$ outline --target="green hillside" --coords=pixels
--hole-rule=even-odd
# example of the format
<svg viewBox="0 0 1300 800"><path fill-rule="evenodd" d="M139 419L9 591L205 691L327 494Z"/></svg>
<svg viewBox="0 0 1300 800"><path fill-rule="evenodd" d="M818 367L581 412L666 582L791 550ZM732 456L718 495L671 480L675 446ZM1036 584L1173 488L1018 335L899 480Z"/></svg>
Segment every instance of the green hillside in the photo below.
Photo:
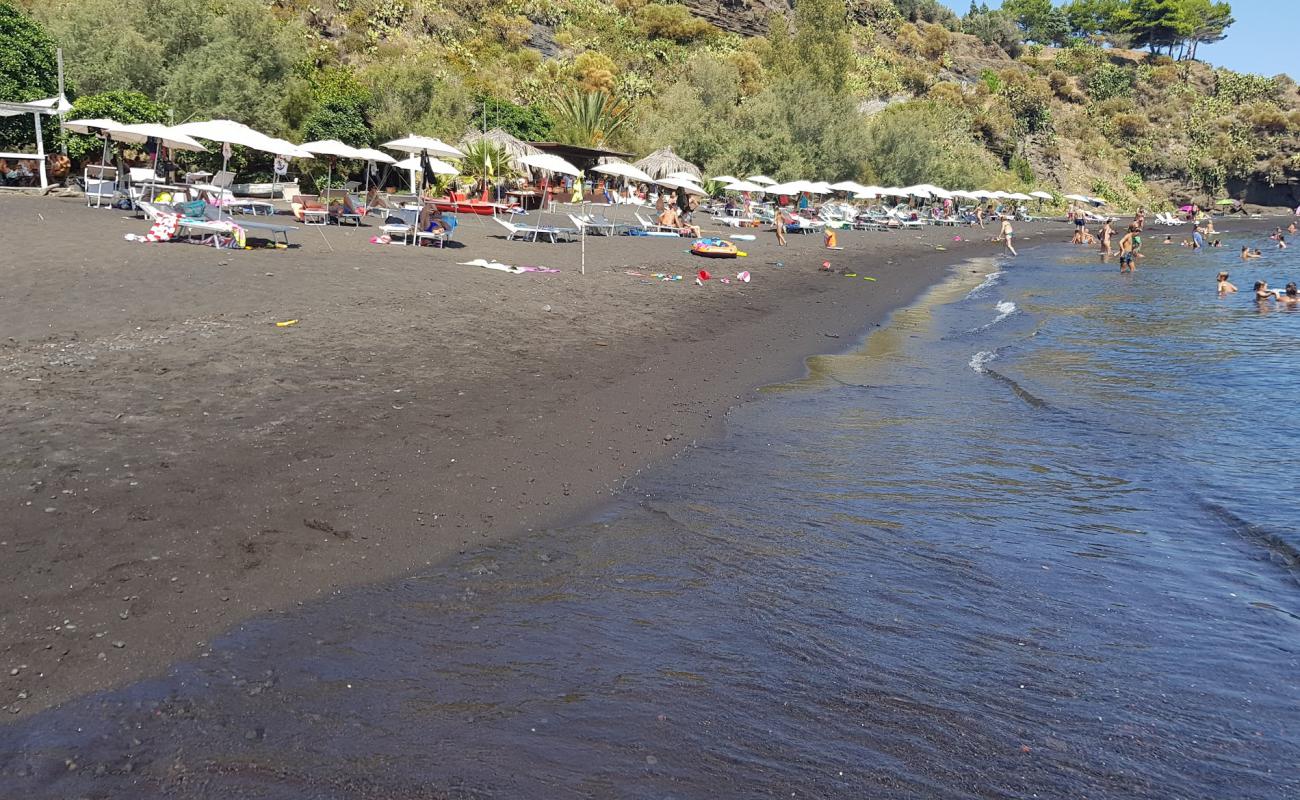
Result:
<svg viewBox="0 0 1300 800"><path fill-rule="evenodd" d="M712 174L765 172L773 177L1016 188L1047 187L1092 193L1126 204L1209 199L1227 192L1270 206L1300 202L1300 94L1291 78L1243 75L1195 61L1196 46L1231 34L1231 9L1209 0L1076 0L1061 8L1046 0L1007 0L1004 12L974 6L961 18L930 0L800 0L793 11L781 0L692 0L688 4L624 0L22 0L0 0L0 33L24 48L49 47L34 35L6 33L17 13L27 13L65 52L69 81L80 111L177 120L221 115L297 140L335 137L361 147L414 131L454 140L471 128L500 125L526 138L599 145L640 154L668 145ZM14 90L0 74L0 92Z"/></svg>

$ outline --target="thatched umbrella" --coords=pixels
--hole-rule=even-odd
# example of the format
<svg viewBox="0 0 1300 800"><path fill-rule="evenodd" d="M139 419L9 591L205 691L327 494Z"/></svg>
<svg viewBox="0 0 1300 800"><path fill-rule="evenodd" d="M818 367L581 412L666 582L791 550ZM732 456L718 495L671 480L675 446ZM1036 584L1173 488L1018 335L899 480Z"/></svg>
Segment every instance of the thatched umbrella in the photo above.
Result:
<svg viewBox="0 0 1300 800"><path fill-rule="evenodd" d="M493 128L485 132L474 131L466 134L459 142L465 146L469 146L481 140L487 141L504 152L512 169L518 172L524 172L527 168L519 163L519 159L531 155L538 155L542 153L539 149L513 136L500 128Z"/></svg>
<svg viewBox="0 0 1300 800"><path fill-rule="evenodd" d="M657 179L662 178L674 172L686 172L698 177L702 174L699 168L678 156L670 147L659 150L634 163L637 168Z"/></svg>

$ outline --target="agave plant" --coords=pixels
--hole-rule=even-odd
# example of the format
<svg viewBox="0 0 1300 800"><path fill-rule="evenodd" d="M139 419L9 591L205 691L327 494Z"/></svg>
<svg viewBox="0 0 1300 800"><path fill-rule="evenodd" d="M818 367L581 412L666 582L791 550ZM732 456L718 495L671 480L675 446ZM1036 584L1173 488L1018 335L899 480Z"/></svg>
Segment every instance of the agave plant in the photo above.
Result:
<svg viewBox="0 0 1300 800"><path fill-rule="evenodd" d="M571 144L592 147L602 147L630 118L630 106L604 91L586 91L574 89L566 93L557 93L553 98L552 116L555 120L557 135Z"/></svg>

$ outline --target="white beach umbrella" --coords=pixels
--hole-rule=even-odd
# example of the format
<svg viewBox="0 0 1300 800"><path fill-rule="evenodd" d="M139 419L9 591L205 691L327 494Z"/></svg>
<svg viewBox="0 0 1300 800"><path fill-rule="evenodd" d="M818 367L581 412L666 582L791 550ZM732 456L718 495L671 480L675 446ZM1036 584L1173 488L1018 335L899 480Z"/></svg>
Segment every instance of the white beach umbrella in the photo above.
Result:
<svg viewBox="0 0 1300 800"><path fill-rule="evenodd" d="M593 167L592 171L610 175L622 177L647 183L653 183L653 178L643 171L631 164L620 161L612 161L608 163L599 164Z"/></svg>
<svg viewBox="0 0 1300 800"><path fill-rule="evenodd" d="M300 145L301 149L316 155L329 156L352 159L362 159L366 156L360 151L337 140L318 140L320 141L307 142Z"/></svg>
<svg viewBox="0 0 1300 800"><path fill-rule="evenodd" d="M688 181L692 183L696 183L700 180L699 176L689 172L681 171L677 171L666 176L667 178Z"/></svg>
<svg viewBox="0 0 1300 800"><path fill-rule="evenodd" d="M1105 205L1108 203L1105 199L1097 197L1088 197L1088 202L1098 205Z"/></svg>
<svg viewBox="0 0 1300 800"><path fill-rule="evenodd" d="M89 135L96 131L106 132L111 129L121 127L122 123L106 118L88 118L68 121L63 122L63 128L79 134ZM102 160L107 160L109 144L109 138L105 133Z"/></svg>
<svg viewBox="0 0 1300 800"><path fill-rule="evenodd" d="M1063 195L1064 199L1080 202L1090 202L1089 198L1085 196L1077 194L1067 194Z"/></svg>
<svg viewBox="0 0 1300 800"><path fill-rule="evenodd" d="M331 157L327 167L327 179L326 188L330 187L332 183L332 166L335 158L340 158L364 160L365 156L361 151L337 140L320 140L301 144L299 148L314 155Z"/></svg>
<svg viewBox="0 0 1300 800"><path fill-rule="evenodd" d="M365 170L366 178L365 186L367 197L369 193L371 172L373 168L373 163L382 163L391 165L396 163L396 159L381 151L371 148L358 148L357 152L368 162Z"/></svg>
<svg viewBox="0 0 1300 800"><path fill-rule="evenodd" d="M933 197L933 191L924 185L916 185L903 188L898 191L904 196L926 199Z"/></svg>
<svg viewBox="0 0 1300 800"><path fill-rule="evenodd" d="M750 192L766 192L768 188L760 184L748 181L742 181L738 180L724 187L727 191Z"/></svg>
<svg viewBox="0 0 1300 800"><path fill-rule="evenodd" d="M544 171L578 177L582 174L577 167L561 157L553 154L542 153L523 156L519 160L519 164Z"/></svg>
<svg viewBox="0 0 1300 800"><path fill-rule="evenodd" d="M777 184L778 182L764 175L752 175L745 178L750 182L769 186Z"/></svg>
<svg viewBox="0 0 1300 800"><path fill-rule="evenodd" d="M125 124L103 130L116 141L139 143L145 142L150 138L155 138L168 148L193 152L203 152L207 149L192 137L165 125L155 123Z"/></svg>
<svg viewBox="0 0 1300 800"><path fill-rule="evenodd" d="M224 144L238 145L277 155L282 147L276 140L245 125L229 120L211 120L186 123L172 127L174 131L197 139L205 139Z"/></svg>
<svg viewBox="0 0 1300 800"><path fill-rule="evenodd" d="M460 174L456 167L440 159L429 157L428 162L433 174L452 175ZM417 171L422 169L422 159L418 156L412 156L406 159L393 163L393 168L411 171Z"/></svg>
<svg viewBox="0 0 1300 800"><path fill-rule="evenodd" d="M392 165L396 163L396 159L381 151L371 148L358 148L357 151L365 160Z"/></svg>
<svg viewBox="0 0 1300 800"><path fill-rule="evenodd" d="M1043 200L1053 200L1053 195L1045 191L1040 190L1029 193L1031 197Z"/></svg>
<svg viewBox="0 0 1300 800"><path fill-rule="evenodd" d="M707 196L708 194L703 188L690 181L680 179L666 178L656 182L661 186L679 189L685 191L689 194L693 194L701 196Z"/></svg>
<svg viewBox="0 0 1300 800"><path fill-rule="evenodd" d="M816 181L814 182L805 182L806 186L805 191L812 194L818 194L822 195L831 193L834 191L826 181Z"/></svg>
<svg viewBox="0 0 1300 800"><path fill-rule="evenodd" d="M853 194L865 193L869 188L851 180L847 180L828 185L831 190L847 192Z"/></svg>
<svg viewBox="0 0 1300 800"><path fill-rule="evenodd" d="M1024 201L1033 199L1030 195L1023 193L1018 192L1014 192L1009 195L1009 199L1014 199L1020 201Z"/></svg>
<svg viewBox="0 0 1300 800"><path fill-rule="evenodd" d="M90 118L66 121L62 124L64 128L78 134L90 134L95 130L102 130L121 127L122 123L119 123L111 119L103 118Z"/></svg>
<svg viewBox="0 0 1300 800"><path fill-rule="evenodd" d="M715 176L710 180L727 184L735 183L741 180L735 176L725 175L720 176Z"/></svg>
<svg viewBox="0 0 1300 800"><path fill-rule="evenodd" d="M429 155L444 158L464 158L464 153L458 149L435 138L412 134L385 143L381 146L391 150L414 154L428 153Z"/></svg>

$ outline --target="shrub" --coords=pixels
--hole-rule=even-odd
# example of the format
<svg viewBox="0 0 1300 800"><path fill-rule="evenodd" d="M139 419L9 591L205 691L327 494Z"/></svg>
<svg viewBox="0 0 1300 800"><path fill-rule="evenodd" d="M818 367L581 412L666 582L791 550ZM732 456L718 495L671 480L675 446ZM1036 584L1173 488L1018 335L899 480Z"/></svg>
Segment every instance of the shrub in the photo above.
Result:
<svg viewBox="0 0 1300 800"><path fill-rule="evenodd" d="M717 29L705 20L695 17L684 6L651 3L636 11L635 18L642 31L649 37L669 40L684 44L713 37L717 33Z"/></svg>
<svg viewBox="0 0 1300 800"><path fill-rule="evenodd" d="M1127 139L1135 139L1145 134L1148 127L1148 123L1145 117L1139 114L1131 113L1123 113L1115 116L1112 120L1118 135Z"/></svg>
<svg viewBox="0 0 1300 800"><path fill-rule="evenodd" d="M1103 101L1116 97L1130 97L1134 88L1135 75L1132 71L1109 63L1097 67L1088 78L1087 85L1088 94L1096 101Z"/></svg>

